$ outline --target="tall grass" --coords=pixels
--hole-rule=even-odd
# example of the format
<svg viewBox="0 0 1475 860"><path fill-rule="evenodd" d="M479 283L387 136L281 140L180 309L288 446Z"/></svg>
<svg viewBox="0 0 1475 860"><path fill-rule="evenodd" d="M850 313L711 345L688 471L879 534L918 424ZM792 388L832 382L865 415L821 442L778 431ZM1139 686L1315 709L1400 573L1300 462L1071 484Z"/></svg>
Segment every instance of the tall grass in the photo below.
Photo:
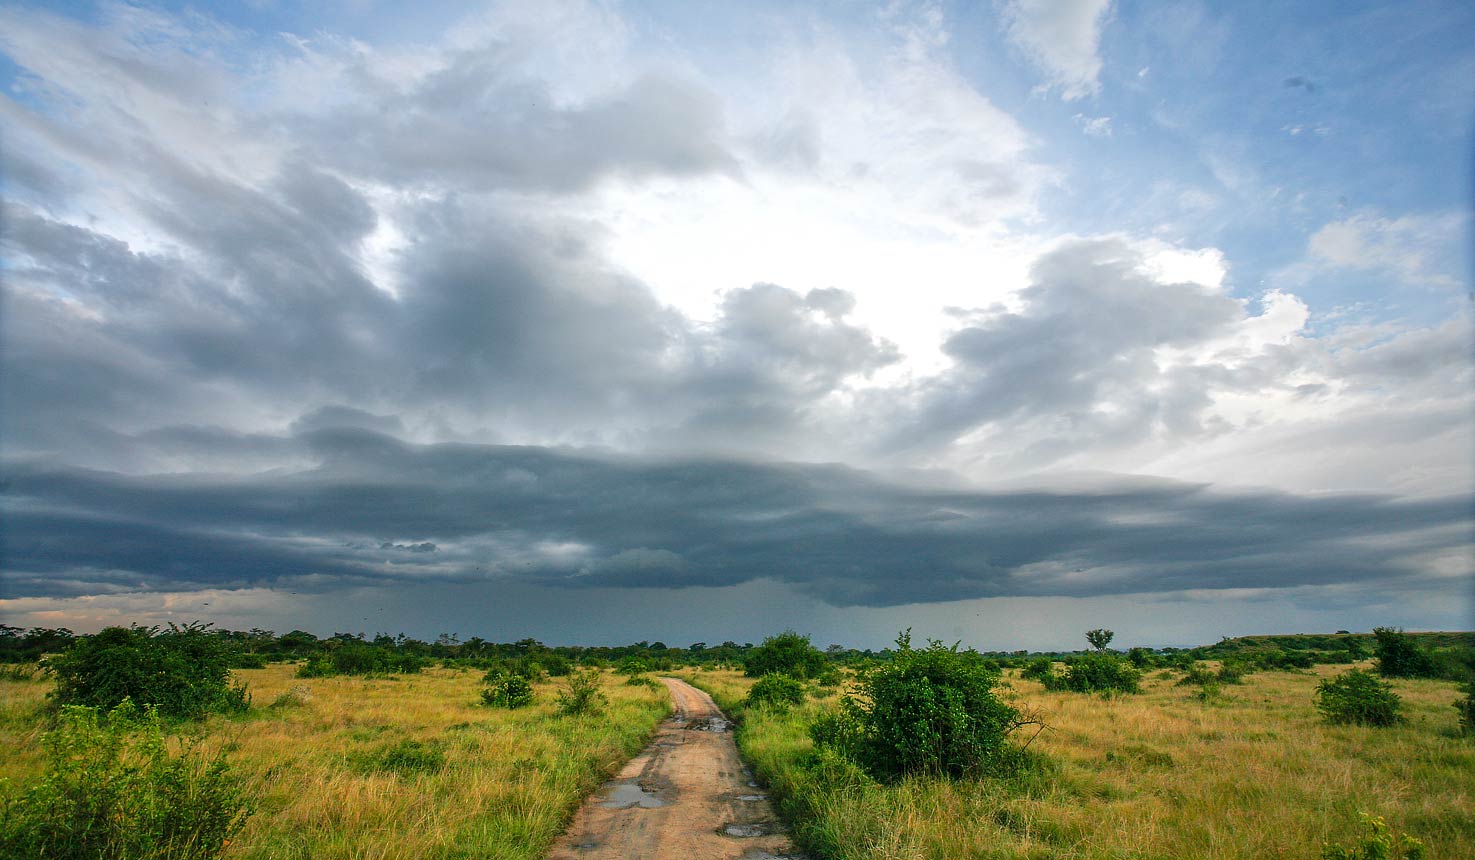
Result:
<svg viewBox="0 0 1475 860"><path fill-rule="evenodd" d="M481 673L435 669L401 679L295 678L293 665L277 665L235 673L250 684L258 701L283 704L255 708L242 718L214 717L192 729L204 735L203 748L225 747L236 772L248 777L256 812L223 855L231 859L404 860L427 858L540 858L582 799L642 746L671 706L665 690L626 686L607 676L600 685L610 704L599 716L561 717L555 714L554 685L539 685L538 705L511 711L480 704ZM0 774L19 784L36 775L42 766L38 742L44 721L43 696L51 684L39 681L0 681Z"/></svg>
<svg viewBox="0 0 1475 860"><path fill-rule="evenodd" d="M785 714L763 709L740 712L749 681L735 672L696 672L688 679L710 691L723 707L742 716L738 739L742 751L771 791L804 848L830 860L1004 858L1320 858L1323 842L1340 843L1361 833L1360 812L1367 812L1424 841L1430 858L1475 858L1475 743L1458 731L1455 684L1440 681L1398 680L1393 685L1404 701L1407 722L1390 728L1325 725L1312 697L1318 680L1343 670L1330 666L1303 673L1260 673L1206 703L1168 677L1147 678L1141 695L1111 699L1045 690L1041 684L1008 674L1006 696L1037 707L1051 726L1030 748L1045 755L1045 764L1007 781L908 780L881 786L844 760L814 751L806 726L833 701L825 698Z"/></svg>

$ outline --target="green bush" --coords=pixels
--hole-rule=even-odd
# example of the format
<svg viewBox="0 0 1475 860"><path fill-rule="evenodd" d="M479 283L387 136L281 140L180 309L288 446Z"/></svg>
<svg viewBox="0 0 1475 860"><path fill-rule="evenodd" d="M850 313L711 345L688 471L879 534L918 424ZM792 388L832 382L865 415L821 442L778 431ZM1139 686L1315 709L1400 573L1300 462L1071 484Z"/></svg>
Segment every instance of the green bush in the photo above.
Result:
<svg viewBox="0 0 1475 860"><path fill-rule="evenodd" d="M762 705L781 711L803 703L806 695L803 683L795 678L780 674L771 674L762 677L750 689L745 702L747 708Z"/></svg>
<svg viewBox="0 0 1475 860"><path fill-rule="evenodd" d="M141 706L155 706L161 715L176 718L196 718L210 712L238 712L248 709L250 698L245 686L231 684L230 666L236 655L228 642L207 632L208 625L194 624L181 627L171 624L165 632L156 627L107 628L96 635L78 638L67 651L46 661L58 681L54 695L59 704L92 707L110 711L127 699Z"/></svg>
<svg viewBox="0 0 1475 860"><path fill-rule="evenodd" d="M1438 671L1435 662L1430 655L1416 644L1412 637L1402 631L1384 627L1374 628L1379 673L1386 677L1407 678L1426 678L1437 677Z"/></svg>
<svg viewBox="0 0 1475 860"><path fill-rule="evenodd" d="M750 677L759 677L772 674L784 674L795 678L806 679L818 677L828 666L823 654L811 645L809 637L793 631L785 631L764 641L750 652L745 661L745 674Z"/></svg>
<svg viewBox="0 0 1475 860"><path fill-rule="evenodd" d="M487 687L481 691L481 697L484 703L489 706L516 709L530 705L534 699L534 691L530 680L518 675L502 674L489 679Z"/></svg>
<svg viewBox="0 0 1475 860"><path fill-rule="evenodd" d="M243 782L232 773L223 752L207 760L192 742L184 741L178 754L171 757L156 708L141 712L127 700L102 716L97 708L63 705L54 728L42 737L48 766L44 777L25 790L0 802L0 857L69 860L204 860L218 856L251 814Z"/></svg>
<svg viewBox="0 0 1475 860"><path fill-rule="evenodd" d="M1396 835L1382 818L1360 813L1360 817L1368 832L1352 844L1345 846L1323 845L1322 860L1421 860L1425 856L1423 842L1405 833Z"/></svg>
<svg viewBox="0 0 1475 860"><path fill-rule="evenodd" d="M1087 693L1138 693L1141 673L1125 661L1112 654L1104 652L1092 652L1068 658L1063 674L1050 676L1044 680L1047 689Z"/></svg>
<svg viewBox="0 0 1475 860"><path fill-rule="evenodd" d="M1324 679L1318 684L1315 695L1318 708L1329 722L1336 724L1352 724L1374 726L1390 726L1403 720L1400 714L1401 701L1389 685L1370 673L1354 668L1334 679Z"/></svg>
<svg viewBox="0 0 1475 860"><path fill-rule="evenodd" d="M658 681L648 676L640 675L636 675L628 678L625 682L625 686L640 686L655 689L661 688L662 684Z"/></svg>
<svg viewBox="0 0 1475 860"><path fill-rule="evenodd" d="M1044 682L1046 678L1052 677L1055 673L1053 661L1045 656L1030 660L1021 671L1021 678Z"/></svg>
<svg viewBox="0 0 1475 860"><path fill-rule="evenodd" d="M1002 773L1020 760L1019 750L1007 742L1007 736L1020 727L1037 722L997 699L992 691L1000 675L986 667L975 652L961 652L932 640L926 649L911 649L909 631L898 638L899 650L892 661L870 666L859 675L859 694L842 697L839 713L818 721L811 729L811 736L818 745L839 751L852 758L874 777L887 780L915 773L956 778Z"/></svg>
<svg viewBox="0 0 1475 860"><path fill-rule="evenodd" d="M558 694L557 700L559 713L566 716L574 716L600 713L608 701L599 689L600 675L599 670L573 671L568 677L568 689Z"/></svg>
<svg viewBox="0 0 1475 860"><path fill-rule="evenodd" d="M651 671L652 667L648 661L639 656L631 655L620 660L615 669L615 673L630 676L640 675Z"/></svg>

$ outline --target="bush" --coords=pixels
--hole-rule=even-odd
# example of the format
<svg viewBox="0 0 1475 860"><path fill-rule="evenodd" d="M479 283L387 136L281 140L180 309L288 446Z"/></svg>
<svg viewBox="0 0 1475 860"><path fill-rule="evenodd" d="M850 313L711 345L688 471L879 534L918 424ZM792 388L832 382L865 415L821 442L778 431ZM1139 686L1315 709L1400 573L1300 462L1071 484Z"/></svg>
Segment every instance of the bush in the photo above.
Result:
<svg viewBox="0 0 1475 860"><path fill-rule="evenodd" d="M620 660L615 669L615 673L630 676L640 675L649 672L652 668L649 662L639 656L631 655Z"/></svg>
<svg viewBox="0 0 1475 860"><path fill-rule="evenodd" d="M1068 660L1063 674L1044 679L1047 689L1087 693L1134 693L1139 692L1140 672L1125 661L1112 654L1103 651L1079 655Z"/></svg>
<svg viewBox="0 0 1475 860"><path fill-rule="evenodd" d="M625 686L640 686L655 689L660 689L663 685L654 679L643 675L636 675L628 678L625 682Z"/></svg>
<svg viewBox="0 0 1475 860"><path fill-rule="evenodd" d="M1037 722L997 699L992 691L1000 675L984 666L976 653L959 651L932 640L926 649L911 649L909 632L898 637L899 650L894 660L867 668L859 676L860 696L845 695L837 713L821 719L811 728L811 736L817 744L846 754L878 779L893 779L912 773L957 777L1003 773L1019 760L1019 751L1007 742L1007 736L1022 726Z"/></svg>
<svg viewBox="0 0 1475 860"><path fill-rule="evenodd" d="M1021 672L1021 678L1035 680L1043 682L1055 674L1054 663L1049 657L1040 657L1029 661Z"/></svg>
<svg viewBox="0 0 1475 860"><path fill-rule="evenodd" d="M1417 646L1412 637L1402 631L1384 627L1374 628L1379 673L1386 677L1407 678L1428 678L1438 676L1437 668L1434 661L1428 653Z"/></svg>
<svg viewBox="0 0 1475 860"><path fill-rule="evenodd" d="M1375 817L1360 812L1360 818L1369 831L1360 839L1349 846L1323 845L1322 860L1423 860L1425 847L1421 841L1405 833L1396 835L1381 817Z"/></svg>
<svg viewBox="0 0 1475 860"><path fill-rule="evenodd" d="M805 690L802 682L786 675L778 674L770 674L759 679L749 691L745 704L748 707L763 705L779 711L783 711L803 703L806 696Z"/></svg>
<svg viewBox="0 0 1475 860"><path fill-rule="evenodd" d="M488 687L481 691L481 697L484 703L489 706L516 709L530 705L535 697L531 681L519 675L505 674L496 676L488 680Z"/></svg>
<svg viewBox="0 0 1475 860"><path fill-rule="evenodd" d="M599 713L607 703L607 699L599 689L600 675L598 670L572 672L568 677L568 689L559 693L557 698L559 713L566 716L573 716Z"/></svg>
<svg viewBox="0 0 1475 860"><path fill-rule="evenodd" d="M806 679L818 677L828 666L823 654L811 645L809 638L792 631L787 631L767 639L750 652L745 662L745 674L750 677L760 677L771 674L784 674L795 678Z"/></svg>
<svg viewBox="0 0 1475 860"><path fill-rule="evenodd" d="M147 858L194 860L217 857L251 814L242 781L232 773L223 753L206 760L191 742L184 742L178 755L170 757L156 708L141 712L128 700L101 717L98 709L74 705L62 707L55 727L42 738L48 766L45 776L21 794L5 798L0 813L0 856L92 860L143 860Z"/></svg>
<svg viewBox="0 0 1475 860"><path fill-rule="evenodd" d="M1336 724L1352 724L1374 726L1389 726L1401 721L1401 699L1392 691L1392 687L1367 671L1353 669L1334 679L1323 679L1318 685L1315 695L1318 708L1329 722Z"/></svg>
<svg viewBox="0 0 1475 860"><path fill-rule="evenodd" d="M127 700L141 706L155 706L161 715L177 718L196 718L210 712L239 712L249 708L249 695L244 685L231 685L229 669L235 655L228 642L206 632L208 625L194 624L183 627L172 625L162 633L158 627L107 628L94 636L78 638L67 651L46 661L58 681L54 696L60 704L93 707L107 712Z"/></svg>

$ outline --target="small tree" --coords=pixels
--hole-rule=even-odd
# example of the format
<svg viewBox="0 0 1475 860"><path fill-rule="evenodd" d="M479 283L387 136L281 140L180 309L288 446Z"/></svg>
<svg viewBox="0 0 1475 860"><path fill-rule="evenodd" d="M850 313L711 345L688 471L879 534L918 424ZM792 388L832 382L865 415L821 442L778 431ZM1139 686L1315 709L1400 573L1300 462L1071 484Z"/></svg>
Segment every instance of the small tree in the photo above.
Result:
<svg viewBox="0 0 1475 860"><path fill-rule="evenodd" d="M1047 689L1087 693L1138 693L1141 673L1124 660L1111 653L1094 652L1068 658L1063 675L1052 675L1041 679Z"/></svg>
<svg viewBox="0 0 1475 860"><path fill-rule="evenodd" d="M559 713L566 716L574 716L599 713L607 703L607 699L599 689L600 673L597 669L573 672L567 677L568 687L566 691L561 691L557 697Z"/></svg>
<svg viewBox="0 0 1475 860"><path fill-rule="evenodd" d="M58 681L54 696L62 705L79 705L111 710L127 699L141 706L156 706L160 715L178 718L196 718L213 711L243 711L250 705L245 686L231 684L230 669L235 651L225 639L207 632L208 625L197 623L181 627L171 624L165 632L156 627L107 628L94 636L78 638L67 651L47 660Z"/></svg>
<svg viewBox="0 0 1475 860"><path fill-rule="evenodd" d="M1106 629L1094 629L1086 632L1086 638L1093 648L1099 651L1104 651L1114 636L1113 631Z"/></svg>
<svg viewBox="0 0 1475 860"><path fill-rule="evenodd" d="M487 679L488 686L480 693L484 703L490 706L512 709L520 708L532 704L534 697L534 691L531 682L522 676L510 674L502 674Z"/></svg>
<svg viewBox="0 0 1475 860"><path fill-rule="evenodd" d="M1353 669L1334 679L1324 679L1318 683L1315 695L1317 706L1329 723L1374 726L1391 726L1401 721L1401 699L1392 691L1392 687L1366 671Z"/></svg>
<svg viewBox="0 0 1475 860"><path fill-rule="evenodd" d="M1427 652L1417 646L1412 637L1400 630L1379 626L1373 630L1376 640L1376 653L1379 673L1386 677L1409 678L1422 678L1435 677L1438 673L1435 662Z"/></svg>
<svg viewBox="0 0 1475 860"><path fill-rule="evenodd" d="M790 630L766 639L750 653L745 662L745 674L751 678L776 673L789 675L796 678L806 679L818 677L828 665L822 652L812 646L809 637Z"/></svg>
<svg viewBox="0 0 1475 860"><path fill-rule="evenodd" d="M911 649L909 632L898 637L899 652L892 661L876 665L860 673L858 695L845 695L838 712L816 722L810 733L817 744L835 749L851 757L875 777L888 780L912 773L957 777L974 776L1001 772L1017 759L1018 750L1006 741L1010 734L1021 727L1039 722L997 699L992 690L1000 675L987 667L975 652L961 652L932 640L926 649Z"/></svg>

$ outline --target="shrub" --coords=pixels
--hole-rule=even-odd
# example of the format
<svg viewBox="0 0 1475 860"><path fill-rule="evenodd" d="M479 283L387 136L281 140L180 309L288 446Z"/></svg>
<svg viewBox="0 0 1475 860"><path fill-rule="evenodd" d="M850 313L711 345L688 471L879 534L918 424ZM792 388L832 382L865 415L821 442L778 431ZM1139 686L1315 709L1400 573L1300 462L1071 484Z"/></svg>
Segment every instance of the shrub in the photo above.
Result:
<svg viewBox="0 0 1475 860"><path fill-rule="evenodd" d="M1401 701L1389 685L1367 671L1353 669L1334 679L1323 679L1318 685L1315 695L1318 708L1329 722L1336 724L1351 724L1375 726L1389 726L1401 721L1400 711Z"/></svg>
<svg viewBox="0 0 1475 860"><path fill-rule="evenodd" d="M1422 678L1435 677L1437 673L1435 663L1429 654L1417 646L1412 637L1402 631L1384 627L1374 628L1379 673L1386 677L1409 678Z"/></svg>
<svg viewBox="0 0 1475 860"><path fill-rule="evenodd" d="M570 673L568 677L568 689L559 693L557 698L559 713L566 716L573 716L599 713L607 703L607 699L599 689L600 675L599 670L589 670Z"/></svg>
<svg viewBox="0 0 1475 860"><path fill-rule="evenodd" d="M1038 722L997 699L992 690L1000 676L984 666L976 653L959 651L932 640L926 649L911 649L909 631L897 639L900 649L892 661L867 668L859 675L860 696L843 696L839 712L816 722L810 733L816 744L844 753L878 779L892 779L913 773L959 777L1002 773L1019 760L1018 750L1007 742L1007 736L1020 727Z"/></svg>
<svg viewBox="0 0 1475 860"><path fill-rule="evenodd" d="M806 696L805 690L802 682L786 675L778 674L770 674L759 679L749 691L745 704L749 707L762 705L780 711L802 704Z"/></svg>
<svg viewBox="0 0 1475 860"><path fill-rule="evenodd" d="M615 673L631 676L640 675L651 671L651 666L648 661L638 656L632 655L621 659L615 669Z"/></svg>
<svg viewBox="0 0 1475 860"><path fill-rule="evenodd" d="M1152 668L1158 664L1152 651L1142 647L1134 647L1129 650L1127 654L1128 661L1137 669L1142 670Z"/></svg>
<svg viewBox="0 0 1475 860"><path fill-rule="evenodd" d="M102 716L97 708L63 705L54 728L42 738L48 766L44 777L18 795L5 798L0 814L0 856L94 860L143 860L147 858L202 860L218 856L244 823L250 811L242 781L232 773L223 752L206 760L192 742L184 742L178 755L170 756L156 708L141 712L127 700Z"/></svg>
<svg viewBox="0 0 1475 860"><path fill-rule="evenodd" d="M767 638L749 654L745 662L745 674L750 677L760 677L771 674L785 674L795 678L808 679L818 677L828 665L823 654L811 645L809 637L793 631L786 631L775 636Z"/></svg>
<svg viewBox="0 0 1475 860"><path fill-rule="evenodd" d="M94 636L78 638L68 650L46 662L57 678L55 697L61 705L76 705L111 710L127 699L141 706L155 706L161 715L177 718L196 718L213 711L234 713L249 708L249 694L244 686L230 684L230 665L235 655L227 642L206 632L208 625L192 624L183 627L172 625L163 633L156 627L107 628Z"/></svg>
<svg viewBox="0 0 1475 860"><path fill-rule="evenodd" d="M1396 835L1382 818L1360 813L1360 817L1368 831L1362 838L1347 846L1323 845L1322 860L1423 860L1425 847L1421 841L1405 833Z"/></svg>
<svg viewBox="0 0 1475 860"><path fill-rule="evenodd" d="M1031 679L1043 682L1055 674L1053 661L1046 657L1040 657L1029 661L1021 672L1021 677L1025 679Z"/></svg>
<svg viewBox="0 0 1475 860"><path fill-rule="evenodd" d="M1077 656L1068 660L1063 674L1045 679L1047 689L1089 693L1135 693L1139 691L1140 672L1125 661L1112 654L1104 652L1094 652Z"/></svg>
<svg viewBox="0 0 1475 860"><path fill-rule="evenodd" d="M522 676L510 674L502 674L489 679L487 688L481 690L481 697L484 703L489 706L516 709L530 705L534 698L534 691L531 682Z"/></svg>
<svg viewBox="0 0 1475 860"><path fill-rule="evenodd" d="M629 677L625 682L625 686L641 686L654 689L660 689L662 684L654 679L643 675Z"/></svg>

